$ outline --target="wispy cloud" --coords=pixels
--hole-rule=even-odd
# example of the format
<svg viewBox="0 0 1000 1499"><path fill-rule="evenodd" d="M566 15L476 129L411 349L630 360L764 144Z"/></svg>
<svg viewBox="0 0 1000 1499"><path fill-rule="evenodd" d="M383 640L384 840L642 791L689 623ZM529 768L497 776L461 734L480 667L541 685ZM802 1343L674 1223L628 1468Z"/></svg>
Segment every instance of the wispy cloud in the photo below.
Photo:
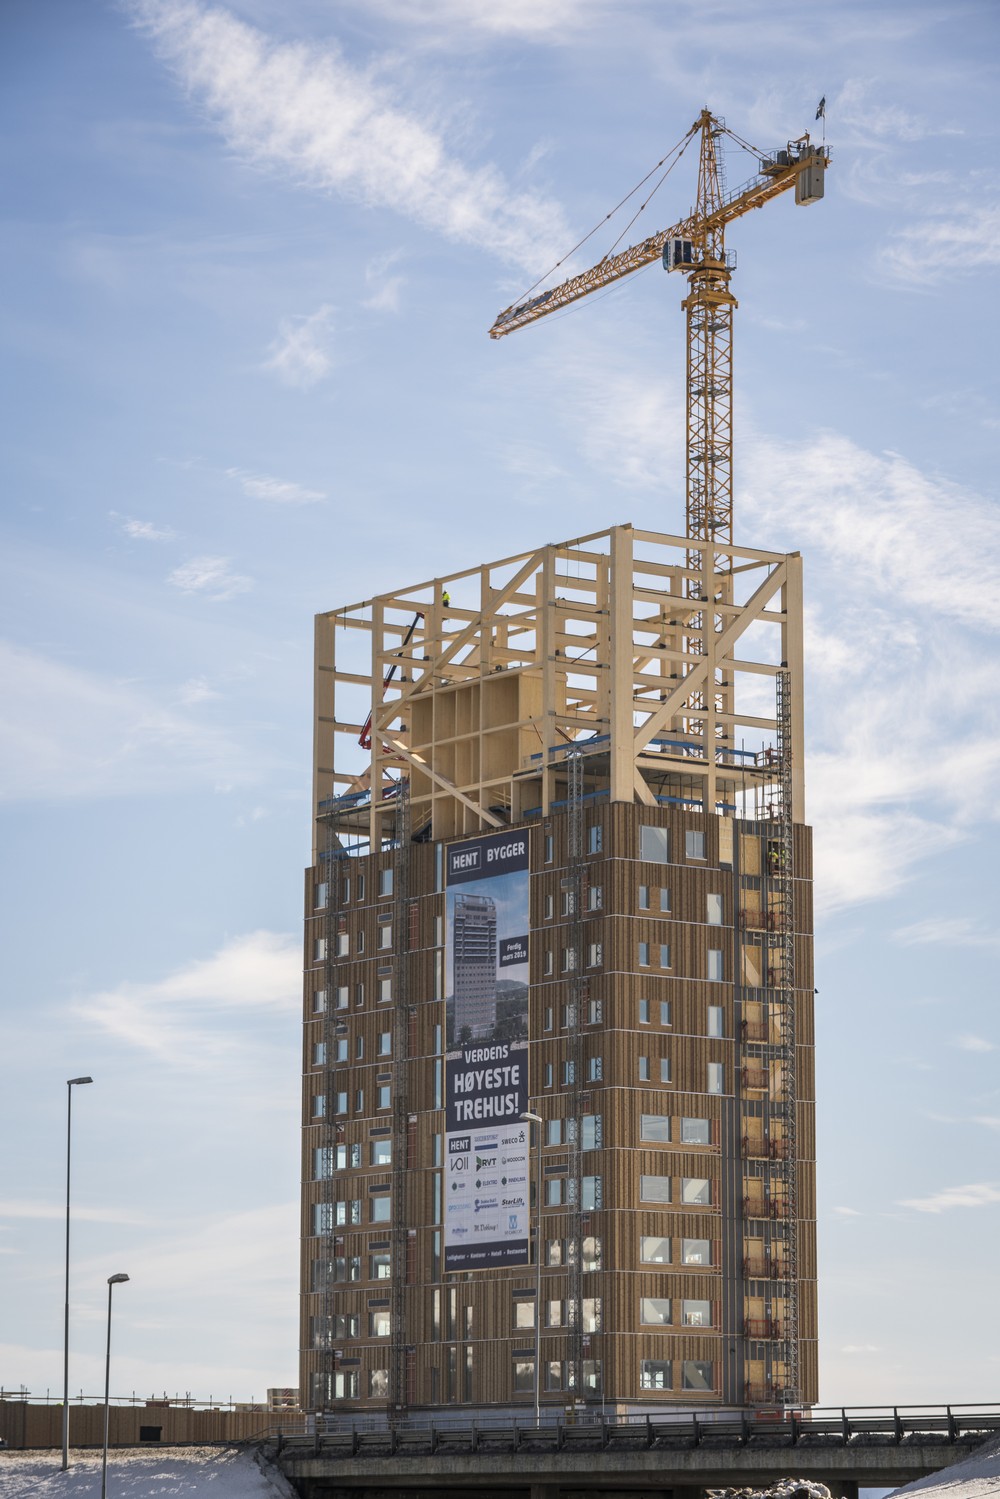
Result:
<svg viewBox="0 0 1000 1499"><path fill-rule="evenodd" d="M221 695L211 687L205 678L200 677L191 679L182 685L178 693L178 701L184 706L194 706L202 702L216 699Z"/></svg>
<svg viewBox="0 0 1000 1499"><path fill-rule="evenodd" d="M252 588L254 580L231 571L228 557L198 556L172 570L168 575L167 581L182 592L191 594L199 593L213 601L224 601Z"/></svg>
<svg viewBox="0 0 1000 1499"><path fill-rule="evenodd" d="M1000 933L981 929L967 916L929 918L925 921L896 929L892 934L894 939L904 945L929 944L939 944L951 947L991 947L1000 945Z"/></svg>
<svg viewBox="0 0 1000 1499"><path fill-rule="evenodd" d="M44 1202L8 1199L0 1201L0 1219L65 1220L66 1202ZM74 1203L73 1216L81 1220L99 1223L142 1224L149 1222L148 1216L116 1208L96 1208Z"/></svg>
<svg viewBox="0 0 1000 1499"><path fill-rule="evenodd" d="M996 1050L996 1044L986 1039L969 1033L964 1033L955 1038L952 1044L959 1049L977 1053L986 1053Z"/></svg>
<svg viewBox="0 0 1000 1499"><path fill-rule="evenodd" d="M924 216L898 230L880 252L880 264L893 278L917 288L935 284L946 278L975 275L1000 266L1000 203L953 202L932 216Z"/></svg>
<svg viewBox="0 0 1000 1499"><path fill-rule="evenodd" d="M605 16L620 12L621 3L615 8L606 0L547 0L543 6L535 0L505 0L499 4L486 0L422 0L422 4L414 5L407 0L363 0L366 9L379 11L394 23L466 33L477 29L487 36L505 36L542 41L553 40L564 41L569 34L593 25Z"/></svg>
<svg viewBox="0 0 1000 1499"><path fill-rule="evenodd" d="M268 356L261 368L276 375L284 385L303 390L311 389L330 374L333 364L329 351L329 336L333 309L325 303L312 314L281 320L278 336L269 347Z"/></svg>
<svg viewBox="0 0 1000 1499"><path fill-rule="evenodd" d="M398 273L392 273L392 268L401 258L401 251L393 250L374 258L365 268L365 284L371 288L369 295L363 299L363 305L370 310L395 313L399 311L402 288L406 285L406 278Z"/></svg>
<svg viewBox="0 0 1000 1499"><path fill-rule="evenodd" d="M832 1213L837 1216L843 1218L855 1218L863 1215L857 1210L847 1206L840 1205L832 1208Z"/></svg>
<svg viewBox="0 0 1000 1499"><path fill-rule="evenodd" d="M244 493L249 497L279 504L306 504L318 502L327 498L325 491L310 489L294 481L284 480L268 475L256 474L234 467L226 470L226 475L239 483Z"/></svg>
<svg viewBox="0 0 1000 1499"><path fill-rule="evenodd" d="M171 792L198 786L215 787L223 777L227 784L248 785L255 779L246 745L174 708L165 707L161 696L148 693L139 686L89 672L9 643L0 642L0 675L4 683L4 712L0 717L0 800L55 799Z"/></svg>
<svg viewBox="0 0 1000 1499"><path fill-rule="evenodd" d="M214 1067L221 1057L237 1054L251 1046L249 1038L233 1025L233 1012L244 1018L250 1011L292 1014L298 1006L301 977L301 944L295 937L261 930L230 940L209 958L194 960L161 979L142 982L124 982L112 988L76 998L73 1010L126 1044L155 1055L162 1061L197 1070Z"/></svg>
<svg viewBox="0 0 1000 1499"><path fill-rule="evenodd" d="M173 539L176 533L169 528L156 525L152 522L118 515L111 511L112 517L120 522L120 530L132 539L158 542Z"/></svg>
<svg viewBox="0 0 1000 1499"><path fill-rule="evenodd" d="M949 1211L955 1208L973 1208L992 1205L1000 1202L1000 1187L992 1183L974 1183L968 1185L949 1188L935 1194L921 1198L899 1200L898 1205L921 1212L935 1214Z"/></svg>
<svg viewBox="0 0 1000 1499"><path fill-rule="evenodd" d="M881 1351L880 1346L871 1344L849 1344L840 1348L840 1353L848 1356L857 1355L873 1354Z"/></svg>
<svg viewBox="0 0 1000 1499"><path fill-rule="evenodd" d="M403 108L371 73L352 66L335 46L277 42L224 9L184 0L132 0L132 13L184 85L204 106L232 150L254 165L282 171L309 188L335 191L361 203L400 212L454 241L484 249L532 270L556 257L571 239L559 208L533 193L514 191L495 166L469 167L452 155L436 125ZM516 10L528 13L528 0L517 0Z"/></svg>

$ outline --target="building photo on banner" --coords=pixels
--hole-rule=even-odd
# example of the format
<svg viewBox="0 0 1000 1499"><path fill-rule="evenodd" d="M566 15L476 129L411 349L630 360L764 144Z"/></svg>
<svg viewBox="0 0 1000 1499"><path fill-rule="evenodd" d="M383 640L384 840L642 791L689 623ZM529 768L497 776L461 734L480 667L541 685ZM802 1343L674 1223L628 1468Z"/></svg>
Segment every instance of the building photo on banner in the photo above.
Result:
<svg viewBox="0 0 1000 1499"><path fill-rule="evenodd" d="M527 834L499 834L448 844L446 860L446 1075L445 1269L451 1271L528 1263L530 1129L520 1118L528 1110L528 996L529 866Z"/></svg>
<svg viewBox="0 0 1000 1499"><path fill-rule="evenodd" d="M0 1388L47 1407L58 1440L66 1382L73 1416L109 1388L137 1420L151 1401L266 1407L269 1389L371 1415L389 1408L750 1407L989 1403L1000 1375L996 842L1000 764L1000 413L994 356L1000 291L1000 9L994 0L771 0L6 0L0 7L4 418L0 520L0 900L4 981L1 999Z"/></svg>

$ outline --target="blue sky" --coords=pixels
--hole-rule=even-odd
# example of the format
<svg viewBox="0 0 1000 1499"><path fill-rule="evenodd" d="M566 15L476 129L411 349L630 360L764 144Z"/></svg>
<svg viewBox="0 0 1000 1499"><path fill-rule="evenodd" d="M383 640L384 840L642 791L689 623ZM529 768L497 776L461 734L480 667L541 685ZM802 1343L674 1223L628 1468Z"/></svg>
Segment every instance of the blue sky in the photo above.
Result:
<svg viewBox="0 0 1000 1499"><path fill-rule="evenodd" d="M308 857L312 614L378 591L619 521L676 532L683 518L683 285L653 268L571 314L491 344L493 316L569 249L683 135L706 102L754 145L772 149L809 127L822 94L833 155L825 202L802 212L784 197L736 225L736 539L805 553L808 612L808 815L816 827L822 1395L824 1402L985 1400L1000 1373L994 1252L1000 1220L996 885L1000 556L995 456L1000 422L994 367L999 231L996 109L999 14L990 0L961 4L687 0L239 0L213 8L199 0L8 0L3 9L5 493L2 521L4 1049L0 1380L41 1393L60 1384L64 1079L94 1074L76 1099L75 1388L99 1389L105 1277L123 1269L114 1382L118 1388L246 1397L295 1381L301 869ZM695 194L682 165L661 191L646 233L680 217ZM733 185L752 169L734 156Z"/></svg>

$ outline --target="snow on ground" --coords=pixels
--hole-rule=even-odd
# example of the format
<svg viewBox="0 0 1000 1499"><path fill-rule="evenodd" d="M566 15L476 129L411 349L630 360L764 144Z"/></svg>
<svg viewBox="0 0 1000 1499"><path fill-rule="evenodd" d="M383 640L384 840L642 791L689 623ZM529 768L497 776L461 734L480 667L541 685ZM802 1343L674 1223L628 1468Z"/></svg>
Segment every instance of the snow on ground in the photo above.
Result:
<svg viewBox="0 0 1000 1499"><path fill-rule="evenodd" d="M937 1473L927 1476L893 1492L892 1499L898 1496L920 1495L922 1499L987 1499L991 1496L1000 1496L1000 1439L991 1439L964 1459Z"/></svg>
<svg viewBox="0 0 1000 1499"><path fill-rule="evenodd" d="M108 1462L108 1499L219 1499L279 1499L279 1493L291 1493L280 1474L273 1481L264 1476L251 1450L243 1448L184 1448L112 1450ZM0 1451L0 1499L97 1499L101 1485L101 1453L71 1451L69 1471L61 1472L61 1452L36 1452Z"/></svg>

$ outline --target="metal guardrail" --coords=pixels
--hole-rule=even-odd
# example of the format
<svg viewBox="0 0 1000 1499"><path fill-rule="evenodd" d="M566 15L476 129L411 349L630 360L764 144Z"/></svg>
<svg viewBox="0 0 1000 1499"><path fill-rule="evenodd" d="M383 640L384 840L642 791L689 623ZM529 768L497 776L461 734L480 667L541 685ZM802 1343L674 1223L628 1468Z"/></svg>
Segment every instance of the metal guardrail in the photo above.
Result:
<svg viewBox="0 0 1000 1499"><path fill-rule="evenodd" d="M310 1435L276 1435L273 1442L279 1454L349 1458L400 1454L423 1455L546 1453L567 1451L678 1450L696 1448L816 1447L829 1448L974 1443L1000 1432L1000 1404L961 1406L827 1408L798 1412L749 1412L741 1414L680 1413L676 1416L641 1417L609 1420L596 1413L577 1421L558 1420L553 1422L475 1420L467 1423L410 1418L407 1423L394 1426L366 1422L319 1430Z"/></svg>

